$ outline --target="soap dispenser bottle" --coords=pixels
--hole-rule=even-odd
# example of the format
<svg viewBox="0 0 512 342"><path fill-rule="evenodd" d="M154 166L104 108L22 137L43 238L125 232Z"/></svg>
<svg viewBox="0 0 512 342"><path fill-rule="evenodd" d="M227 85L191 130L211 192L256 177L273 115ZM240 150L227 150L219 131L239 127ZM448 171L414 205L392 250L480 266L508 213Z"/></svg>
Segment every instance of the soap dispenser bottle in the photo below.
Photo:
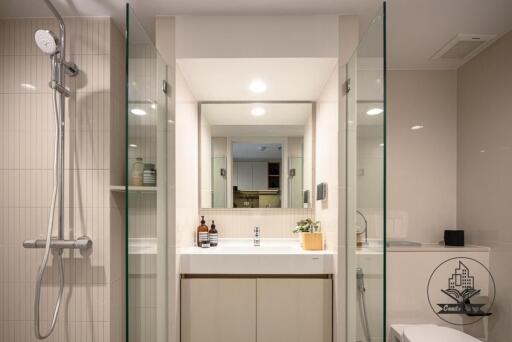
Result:
<svg viewBox="0 0 512 342"><path fill-rule="evenodd" d="M218 244L218 232L216 229L216 224L215 226L213 219L211 225L209 232L208 233L210 245L212 247L216 247Z"/></svg>
<svg viewBox="0 0 512 342"><path fill-rule="evenodd" d="M208 227L205 223L204 216L201 216L201 223L197 228L197 246L199 247L206 248L210 247L208 231Z"/></svg>

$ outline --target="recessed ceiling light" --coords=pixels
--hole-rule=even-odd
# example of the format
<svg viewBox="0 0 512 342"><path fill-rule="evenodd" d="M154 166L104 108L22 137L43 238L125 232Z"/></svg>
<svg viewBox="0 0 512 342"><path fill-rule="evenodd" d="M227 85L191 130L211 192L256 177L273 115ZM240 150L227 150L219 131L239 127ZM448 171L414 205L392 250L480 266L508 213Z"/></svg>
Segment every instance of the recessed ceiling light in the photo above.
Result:
<svg viewBox="0 0 512 342"><path fill-rule="evenodd" d="M424 128L424 126L422 125L415 125L411 127L411 130L418 130Z"/></svg>
<svg viewBox="0 0 512 342"><path fill-rule="evenodd" d="M383 113L384 110L380 108L373 108L369 109L366 113L367 113L367 115L373 116L378 115L382 113Z"/></svg>
<svg viewBox="0 0 512 342"><path fill-rule="evenodd" d="M146 115L148 113L144 110L139 108L133 108L132 110L131 108L131 113L135 115L142 116Z"/></svg>
<svg viewBox="0 0 512 342"><path fill-rule="evenodd" d="M262 93L266 91L267 90L267 86L266 83L261 80L257 79L252 81L251 81L249 85L249 90L254 93Z"/></svg>
<svg viewBox="0 0 512 342"><path fill-rule="evenodd" d="M157 105L154 101L153 104L152 102L150 106L151 108L151 109L155 110L157 107Z"/></svg>
<svg viewBox="0 0 512 342"><path fill-rule="evenodd" d="M257 106L258 107L253 107L251 110L251 114L254 116L261 116L265 115L266 111L263 107Z"/></svg>
<svg viewBox="0 0 512 342"><path fill-rule="evenodd" d="M20 86L25 89L30 90L34 90L37 88L34 85L26 83L21 83Z"/></svg>
<svg viewBox="0 0 512 342"><path fill-rule="evenodd" d="M384 146L384 143L380 143L379 146L382 147Z"/></svg>
<svg viewBox="0 0 512 342"><path fill-rule="evenodd" d="M137 145L135 144L129 144L129 147L136 148L137 148Z"/></svg>

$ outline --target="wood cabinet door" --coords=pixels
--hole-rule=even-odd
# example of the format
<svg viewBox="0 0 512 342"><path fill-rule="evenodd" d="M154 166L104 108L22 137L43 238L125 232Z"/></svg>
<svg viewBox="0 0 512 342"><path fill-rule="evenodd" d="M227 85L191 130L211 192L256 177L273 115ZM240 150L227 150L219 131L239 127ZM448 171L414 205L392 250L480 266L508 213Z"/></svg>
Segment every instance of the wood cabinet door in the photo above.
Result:
<svg viewBox="0 0 512 342"><path fill-rule="evenodd" d="M256 279L199 278L181 279L181 342L256 342Z"/></svg>
<svg viewBox="0 0 512 342"><path fill-rule="evenodd" d="M262 278L257 280L257 342L332 342L332 279L268 279Z"/></svg>

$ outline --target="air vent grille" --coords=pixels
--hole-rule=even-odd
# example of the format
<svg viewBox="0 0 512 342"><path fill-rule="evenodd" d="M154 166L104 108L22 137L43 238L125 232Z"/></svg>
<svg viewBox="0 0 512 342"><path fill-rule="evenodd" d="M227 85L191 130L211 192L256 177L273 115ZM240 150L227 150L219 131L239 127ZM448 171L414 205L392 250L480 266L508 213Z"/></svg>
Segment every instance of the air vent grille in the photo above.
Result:
<svg viewBox="0 0 512 342"><path fill-rule="evenodd" d="M433 59L465 60L474 56L491 44L494 39L495 39L496 35L487 35L465 34L459 34L452 39L433 55Z"/></svg>

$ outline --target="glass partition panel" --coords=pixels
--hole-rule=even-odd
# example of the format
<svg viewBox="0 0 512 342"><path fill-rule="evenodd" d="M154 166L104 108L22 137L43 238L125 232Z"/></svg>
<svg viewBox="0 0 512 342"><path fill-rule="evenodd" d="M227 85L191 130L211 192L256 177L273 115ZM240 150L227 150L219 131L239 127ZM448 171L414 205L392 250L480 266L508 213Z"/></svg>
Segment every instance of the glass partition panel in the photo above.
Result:
<svg viewBox="0 0 512 342"><path fill-rule="evenodd" d="M226 168L227 170L226 157L224 156L217 157L213 157L212 170L212 200L213 208L225 208L227 200L226 195Z"/></svg>
<svg viewBox="0 0 512 342"><path fill-rule="evenodd" d="M348 88L347 123L348 130L347 139L347 171L348 193L347 202L348 252L347 256L348 282L348 309L348 327L349 341L385 341L385 224L386 220L385 201L385 130L386 116L385 89L386 85L385 42L385 4L372 22L366 33L362 37L356 50L347 67Z"/></svg>
<svg viewBox="0 0 512 342"><path fill-rule="evenodd" d="M303 157L290 157L288 162L289 170L288 168L289 189L289 208L303 208L304 204L303 203Z"/></svg>
<svg viewBox="0 0 512 342"><path fill-rule="evenodd" d="M125 187L127 206L126 214L127 258L127 286L126 311L127 341L142 342L167 341L166 305L167 301L166 270L166 243L167 205L166 184L167 164L166 71L166 67L155 47L138 21L128 4L126 10L126 55L127 61L126 109L127 126L126 139L126 175L127 183Z"/></svg>

